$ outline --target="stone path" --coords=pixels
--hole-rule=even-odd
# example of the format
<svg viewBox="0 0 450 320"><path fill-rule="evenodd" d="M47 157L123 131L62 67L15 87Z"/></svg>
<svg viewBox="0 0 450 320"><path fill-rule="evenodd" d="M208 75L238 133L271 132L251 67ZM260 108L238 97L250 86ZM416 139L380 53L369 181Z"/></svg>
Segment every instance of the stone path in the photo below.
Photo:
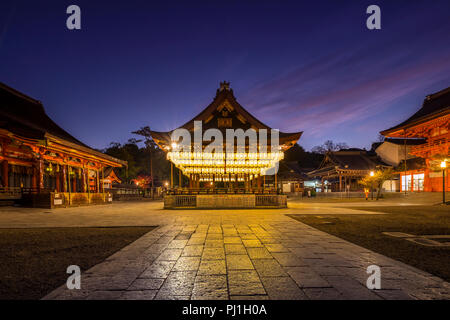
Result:
<svg viewBox="0 0 450 320"><path fill-rule="evenodd" d="M165 222L171 221L150 232L84 273L81 279L81 290L67 290L64 285L51 293L44 299L294 299L298 300L309 299L450 299L450 284L429 274L315 229L281 214L258 214L249 209L236 218L235 213L229 215L215 212L208 216L197 212L166 212ZM381 290L368 290L365 284L367 279L366 267L374 264L381 267ZM193 220L203 224L192 224ZM174 221L182 221L191 223L178 223Z"/></svg>

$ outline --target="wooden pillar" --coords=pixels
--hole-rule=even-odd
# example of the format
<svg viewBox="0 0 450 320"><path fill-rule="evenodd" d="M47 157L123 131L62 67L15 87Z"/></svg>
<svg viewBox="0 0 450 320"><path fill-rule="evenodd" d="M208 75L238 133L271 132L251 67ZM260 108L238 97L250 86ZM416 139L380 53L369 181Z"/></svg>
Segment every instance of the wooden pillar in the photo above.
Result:
<svg viewBox="0 0 450 320"><path fill-rule="evenodd" d="M275 182L274 180L275 191L277 194L278 190L278 184L277 177L277 173L275 173L275 178L274 176Z"/></svg>
<svg viewBox="0 0 450 320"><path fill-rule="evenodd" d="M102 173L101 188L103 194L104 192L104 169L102 165Z"/></svg>
<svg viewBox="0 0 450 320"><path fill-rule="evenodd" d="M182 188L182 173L181 169L178 170L179 176L179 188Z"/></svg>
<svg viewBox="0 0 450 320"><path fill-rule="evenodd" d="M96 189L96 193L100 193L100 182L99 175L99 171L97 168L96 173L96 184L97 182Z"/></svg>
<svg viewBox="0 0 450 320"><path fill-rule="evenodd" d="M32 168L32 180L31 182L32 186L31 186L33 190L38 188L38 169L36 168L36 164L34 164Z"/></svg>
<svg viewBox="0 0 450 320"><path fill-rule="evenodd" d="M84 168L82 168L81 171L81 188L82 192L86 193L87 192L86 187L86 172Z"/></svg>
<svg viewBox="0 0 450 320"><path fill-rule="evenodd" d="M3 183L3 187L7 188L9 185L9 175L8 162L7 160L3 160L2 165L2 171Z"/></svg>
<svg viewBox="0 0 450 320"><path fill-rule="evenodd" d="M69 167L67 164L67 189L68 193L71 193L72 189L71 191L72 188L71 187L71 180Z"/></svg>
<svg viewBox="0 0 450 320"><path fill-rule="evenodd" d="M38 162L38 174L39 180L38 178L39 186L39 191L44 189L44 162L41 158Z"/></svg>
<svg viewBox="0 0 450 320"><path fill-rule="evenodd" d="M192 189L193 188L193 184L191 183L193 183L192 178L193 180L193 176L191 173L189 176L189 189Z"/></svg>
<svg viewBox="0 0 450 320"><path fill-rule="evenodd" d="M62 167L63 173L63 181L62 192L67 192L67 173L66 166L64 165L60 166Z"/></svg>
<svg viewBox="0 0 450 320"><path fill-rule="evenodd" d="M55 181L56 179L56 184L55 189L56 187L56 192L61 192L60 179L61 181L61 174L58 170L58 172L56 172L55 177L56 177Z"/></svg>
<svg viewBox="0 0 450 320"><path fill-rule="evenodd" d="M427 163L426 168L424 174L424 191L427 192L432 191L430 182L430 178L429 177L430 171L428 163L428 159L427 158ZM400 182L400 188L401 186L401 180Z"/></svg>
<svg viewBox="0 0 450 320"><path fill-rule="evenodd" d="M342 192L342 177L343 176L339 175L339 192Z"/></svg>
<svg viewBox="0 0 450 320"><path fill-rule="evenodd" d="M89 169L87 169L86 171L86 175L87 191L89 195L90 193L90 180L89 173Z"/></svg>
<svg viewBox="0 0 450 320"><path fill-rule="evenodd" d="M170 184L170 188L173 189L173 164L171 161L171 173Z"/></svg>
<svg viewBox="0 0 450 320"><path fill-rule="evenodd" d="M73 179L72 180L72 192L77 192L77 181L76 174L75 174Z"/></svg>

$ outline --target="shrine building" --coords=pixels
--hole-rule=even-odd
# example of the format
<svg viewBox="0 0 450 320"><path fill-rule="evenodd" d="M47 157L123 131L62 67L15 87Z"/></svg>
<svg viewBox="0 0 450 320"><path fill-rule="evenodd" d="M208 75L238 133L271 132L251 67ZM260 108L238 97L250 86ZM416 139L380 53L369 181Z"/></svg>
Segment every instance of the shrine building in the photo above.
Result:
<svg viewBox="0 0 450 320"><path fill-rule="evenodd" d="M301 136L302 132L289 133L277 132L278 142L275 148L271 134L273 129L258 120L238 103L228 82L222 82L213 101L202 112L179 128L187 130L192 137L189 149L181 151L177 149L177 142L173 138L174 130L166 132L151 131L152 137L159 147L166 152L167 158L171 163L171 174L170 187L165 199L165 208L189 207L198 208L218 208L286 207L286 198L278 187L277 170L272 170L273 174L267 174L271 169L278 168L278 162L283 159L284 152L294 145ZM267 132L267 140L258 139L257 145L252 145L246 140L245 149L234 148L232 153L225 147L231 143L234 147L234 141L224 141L220 151L209 152L207 148L211 141L202 141L201 147L196 149L194 140L196 123L201 123L201 137L210 129L214 129L226 138L228 129L237 130L241 129L245 132L251 128L257 135ZM177 171L178 181L174 181L175 171Z"/></svg>
<svg viewBox="0 0 450 320"><path fill-rule="evenodd" d="M127 162L102 153L89 147L75 138L59 126L47 115L41 102L34 99L0 82L0 200L16 201L26 205L48 208L107 203L112 201L112 197L105 191L105 168L126 166Z"/></svg>
<svg viewBox="0 0 450 320"><path fill-rule="evenodd" d="M404 163L400 164L398 169L401 180L401 191L443 191L443 174L445 173L445 180L446 191L450 191L450 180L448 177L448 164L450 160L449 150L450 142L450 87L433 94L426 96L421 108L409 118L403 122L389 129L382 131L381 134L388 138L400 138L404 140L422 138L424 142L419 144L415 143L408 150L409 154L404 156ZM420 159L423 159L423 165L408 165L408 163L418 163ZM447 168L443 170L442 163L447 163ZM418 159L410 159L411 155Z"/></svg>

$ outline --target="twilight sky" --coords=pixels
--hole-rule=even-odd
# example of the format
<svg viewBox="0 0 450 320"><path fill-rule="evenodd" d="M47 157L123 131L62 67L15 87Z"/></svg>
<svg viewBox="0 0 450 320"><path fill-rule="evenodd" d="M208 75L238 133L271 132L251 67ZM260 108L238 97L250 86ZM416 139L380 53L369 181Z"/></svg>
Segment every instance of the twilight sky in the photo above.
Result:
<svg viewBox="0 0 450 320"><path fill-rule="evenodd" d="M124 142L134 136L129 132L146 125L158 131L170 130L188 121L211 102L220 81L229 80L239 102L263 122L282 131L305 131L299 143L308 149L329 139L356 147L369 147L380 131L399 123L418 109L426 95L450 86L450 1L401 1L324 1L240 0L170 1L135 0L97 1L22 1L2 0L0 4L0 81L43 102L47 112L55 121L73 135L92 147L103 148L113 141ZM66 7L72 4L80 5L82 14L82 30L72 32L66 28ZM366 28L366 7L374 3L381 7L382 29L371 31Z"/></svg>

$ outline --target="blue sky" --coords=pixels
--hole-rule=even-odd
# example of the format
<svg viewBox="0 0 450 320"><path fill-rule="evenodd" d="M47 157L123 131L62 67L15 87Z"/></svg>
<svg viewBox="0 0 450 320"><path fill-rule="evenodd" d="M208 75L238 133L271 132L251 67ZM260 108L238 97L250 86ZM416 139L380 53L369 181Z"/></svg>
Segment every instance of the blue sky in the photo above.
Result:
<svg viewBox="0 0 450 320"><path fill-rule="evenodd" d="M329 139L357 147L367 147L377 138L378 132L402 121L418 109L426 95L450 86L450 1L444 1L270 1L131 1L18 1L4 0L0 5L0 81L9 85L43 102L47 112L56 122L79 139L95 148L105 148L111 141L123 142L134 136L129 132L146 125L158 131L170 130L189 120L211 102L220 81L229 81L239 102L263 122L282 131L305 131L299 143L308 149ZM70 32L65 26L67 6L71 4L79 4L82 14L82 30ZM366 7L375 3L381 7L382 29L373 31L366 29Z"/></svg>

